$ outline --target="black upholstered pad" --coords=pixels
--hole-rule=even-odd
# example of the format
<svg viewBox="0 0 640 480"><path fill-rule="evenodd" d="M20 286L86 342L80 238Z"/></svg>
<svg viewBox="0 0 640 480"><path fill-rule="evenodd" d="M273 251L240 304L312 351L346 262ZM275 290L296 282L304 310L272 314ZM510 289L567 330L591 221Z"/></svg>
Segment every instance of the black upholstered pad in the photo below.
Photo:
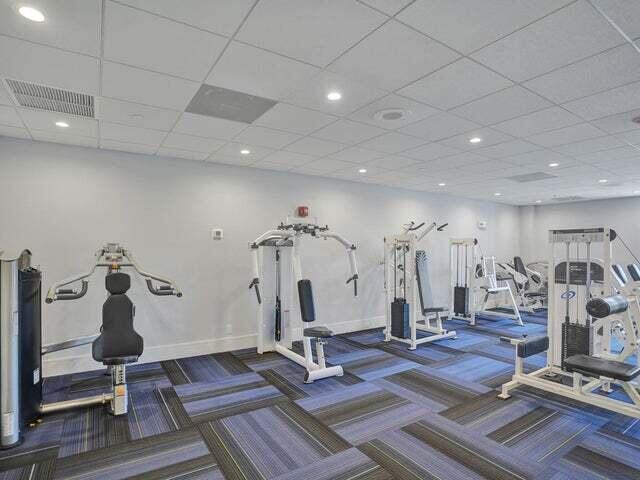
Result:
<svg viewBox="0 0 640 480"><path fill-rule="evenodd" d="M521 358L527 358L533 355L547 351L549 347L549 336L541 336L534 338L529 338L522 342L518 344L516 348L517 356Z"/></svg>
<svg viewBox="0 0 640 480"><path fill-rule="evenodd" d="M632 380L640 374L640 366L636 366L616 361L585 355L574 355L565 359L565 367L570 371L574 371L595 377L603 376L622 381L628 382Z"/></svg>
<svg viewBox="0 0 640 480"><path fill-rule="evenodd" d="M423 314L431 313L444 312L448 310L448 308L446 307L426 307L428 308L423 308Z"/></svg>
<svg viewBox="0 0 640 480"><path fill-rule="evenodd" d="M333 332L325 327L313 327L309 328L305 328L302 334L306 337L324 338L328 338L333 336Z"/></svg>

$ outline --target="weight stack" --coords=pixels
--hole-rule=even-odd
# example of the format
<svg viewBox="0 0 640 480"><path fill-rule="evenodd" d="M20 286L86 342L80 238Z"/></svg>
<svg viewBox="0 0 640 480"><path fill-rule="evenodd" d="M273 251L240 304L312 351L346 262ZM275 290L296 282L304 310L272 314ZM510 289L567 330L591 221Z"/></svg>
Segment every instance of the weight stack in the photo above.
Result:
<svg viewBox="0 0 640 480"><path fill-rule="evenodd" d="M395 337L405 339L410 337L409 305L404 298L395 298L391 305L391 335Z"/></svg>
<svg viewBox="0 0 640 480"><path fill-rule="evenodd" d="M456 286L454 288L454 314L459 315L465 317L469 316L469 293L470 291L468 287Z"/></svg>
<svg viewBox="0 0 640 480"><path fill-rule="evenodd" d="M591 340L590 336L591 332L591 328L586 326L574 324L570 324L562 323L562 352L561 365L564 370L565 359L571 356L581 354L590 355L590 350Z"/></svg>

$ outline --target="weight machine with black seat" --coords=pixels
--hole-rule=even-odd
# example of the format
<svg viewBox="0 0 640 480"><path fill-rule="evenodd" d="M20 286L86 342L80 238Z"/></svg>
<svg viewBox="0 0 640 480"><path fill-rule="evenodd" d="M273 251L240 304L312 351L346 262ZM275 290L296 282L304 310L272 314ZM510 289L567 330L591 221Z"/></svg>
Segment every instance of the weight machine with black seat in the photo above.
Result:
<svg viewBox="0 0 640 480"><path fill-rule="evenodd" d="M627 282L621 265L612 265L612 244L617 238L616 232L611 228L555 229L549 232L549 302L547 336L532 338L501 338L516 346L515 371L512 380L502 385L500 398L508 399L512 390L522 385L528 386L640 419L640 395L636 379L640 373L640 365L626 361L637 352L638 316L640 312L635 291ZM545 352L547 357L546 366L530 373L524 373L524 362L527 357ZM615 329L624 328L625 347L621 349L612 348ZM612 392L611 385L618 385L630 401L621 400L606 394ZM602 258L592 258L594 244L602 247ZM557 255L558 247L564 247L564 260ZM629 271L633 278L636 269L632 266ZM575 255L570 254L575 246ZM637 272L640 281L640 268Z"/></svg>
<svg viewBox="0 0 640 480"><path fill-rule="evenodd" d="M281 224L275 229L267 231L249 244L252 253L254 276L249 288L255 290L258 303L258 336L257 349L259 354L274 351L306 368L304 382L309 383L328 377L344 375L341 365L327 366L324 353L324 346L333 335L332 331L323 326L303 328L302 334L303 356L292 350L294 336L289 316L294 304L293 292L297 289L301 319L304 325L316 321L315 308L311 280L304 278L300 258L300 251L303 237L335 240L346 248L351 274L346 283L353 283L356 297L358 274L355 254L356 246L342 236L330 230L328 226L320 226L308 219L296 217ZM273 279L274 290L265 296L261 289L266 282ZM316 346L316 361L313 357L312 339Z"/></svg>
<svg viewBox="0 0 640 480"><path fill-rule="evenodd" d="M128 396L125 368L126 364L136 362L143 351L143 338L132 328L136 308L126 294L130 287L130 276L121 270L129 266L146 280L148 289L152 294L161 296L174 295L179 297L183 294L172 281L142 270L133 259L131 252L114 243L110 243L96 252L94 265L88 272L53 285L47 294L46 302L79 299L86 295L89 286L88 279L98 267L106 267L105 285L108 295L102 309L102 325L98 334L72 339L56 344L42 345L41 316L41 296L42 272L31 264L31 251L25 250L15 257L0 258L0 391L0 448L10 448L21 443L21 431L24 426L37 420L41 415L79 407L106 404L113 415L126 415L128 408ZM50 403L43 402L42 381L42 357L48 354L92 343L92 357L109 368L111 376L111 392L93 396ZM79 288L74 289L67 286L81 281Z"/></svg>
<svg viewBox="0 0 640 480"><path fill-rule="evenodd" d="M386 315L385 342L393 340L409 344L409 350L415 350L421 344L456 337L456 331L447 331L443 326L442 314L447 312L447 307L433 305L429 283L428 258L426 251L417 249L419 244L431 231L443 231L448 224L437 226L435 222L425 227L425 222L404 224L402 234L390 236L384 239L385 254L384 259L385 273ZM418 339L418 330L431 334Z"/></svg>

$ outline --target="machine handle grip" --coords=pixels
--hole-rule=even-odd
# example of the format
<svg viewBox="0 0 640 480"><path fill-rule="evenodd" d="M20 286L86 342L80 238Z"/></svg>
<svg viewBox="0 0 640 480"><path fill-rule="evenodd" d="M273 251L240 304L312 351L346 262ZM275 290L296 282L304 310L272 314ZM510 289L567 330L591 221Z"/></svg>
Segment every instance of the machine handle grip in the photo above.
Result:
<svg viewBox="0 0 640 480"><path fill-rule="evenodd" d="M66 289L60 288L56 290L54 294L49 294L46 298L46 303L50 304L57 300L75 300L81 298L87 294L88 288L88 282L83 279L80 291L78 291L71 289Z"/></svg>
<svg viewBox="0 0 640 480"><path fill-rule="evenodd" d="M408 231L413 231L417 230L421 228L425 225L425 222L423 222L418 225L413 226L408 229Z"/></svg>
<svg viewBox="0 0 640 480"><path fill-rule="evenodd" d="M354 296L358 297L357 296L358 292L357 285L358 275L356 274L349 278L346 282L346 284L348 284L353 281L354 285Z"/></svg>
<svg viewBox="0 0 640 480"><path fill-rule="evenodd" d="M182 292L176 291L174 287L169 285L162 285L157 288L153 285L152 280L147 277L146 282L148 289L153 295L160 296L172 296L174 295L180 298L182 296Z"/></svg>
<svg viewBox="0 0 640 480"><path fill-rule="evenodd" d="M437 226L437 231L443 231L448 225L448 223L445 223L443 224L438 227Z"/></svg>
<svg viewBox="0 0 640 480"><path fill-rule="evenodd" d="M258 304L262 304L261 296L259 288L259 280L258 278L254 278L250 284L248 289L254 288L255 290L256 295L258 303Z"/></svg>

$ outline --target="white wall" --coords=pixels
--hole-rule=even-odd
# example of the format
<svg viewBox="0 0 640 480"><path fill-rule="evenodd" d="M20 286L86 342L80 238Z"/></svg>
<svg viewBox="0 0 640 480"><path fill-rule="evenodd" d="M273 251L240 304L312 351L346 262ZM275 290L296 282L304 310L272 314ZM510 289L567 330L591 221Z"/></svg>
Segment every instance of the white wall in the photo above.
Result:
<svg viewBox="0 0 640 480"><path fill-rule="evenodd" d="M612 227L630 248L639 259L640 257L640 197L626 198L548 205L520 207L521 250L524 261L547 260L548 230L560 228L605 227ZM614 261L618 263L627 263L635 260L624 247L620 241L614 243L613 249Z"/></svg>
<svg viewBox="0 0 640 480"><path fill-rule="evenodd" d="M29 247L44 271L44 286L89 268L94 251L110 240L120 242L131 250L145 269L173 278L185 292L182 299L149 296L142 282L136 279L130 295L137 305L136 329L145 337L144 362L214 352L255 345L256 306L253 294L247 288L252 275L248 243L292 213L296 205L310 205L313 216L356 243L361 280L359 297L354 301L351 288L344 285L349 271L345 253L338 245L310 239L306 244L303 258L305 274L313 280L319 324L331 325L339 332L378 325L383 321L383 270L380 265L384 235L396 233L408 220L449 222L447 233L430 236L425 246L431 249L434 259L432 282L436 303L448 304L448 237L477 235L485 251L506 258L513 256L519 244L518 208L446 196L321 178L149 156L0 138L0 249L10 252ZM83 300L43 305L44 338L47 343L96 332L100 321L100 310L105 294L101 273L91 285L89 294ZM44 373L51 374L98 366L91 363L89 350L80 348L49 359ZM211 227L225 228L225 240L214 242L210 237ZM486 220L490 228L480 233L476 227L478 220Z"/></svg>

